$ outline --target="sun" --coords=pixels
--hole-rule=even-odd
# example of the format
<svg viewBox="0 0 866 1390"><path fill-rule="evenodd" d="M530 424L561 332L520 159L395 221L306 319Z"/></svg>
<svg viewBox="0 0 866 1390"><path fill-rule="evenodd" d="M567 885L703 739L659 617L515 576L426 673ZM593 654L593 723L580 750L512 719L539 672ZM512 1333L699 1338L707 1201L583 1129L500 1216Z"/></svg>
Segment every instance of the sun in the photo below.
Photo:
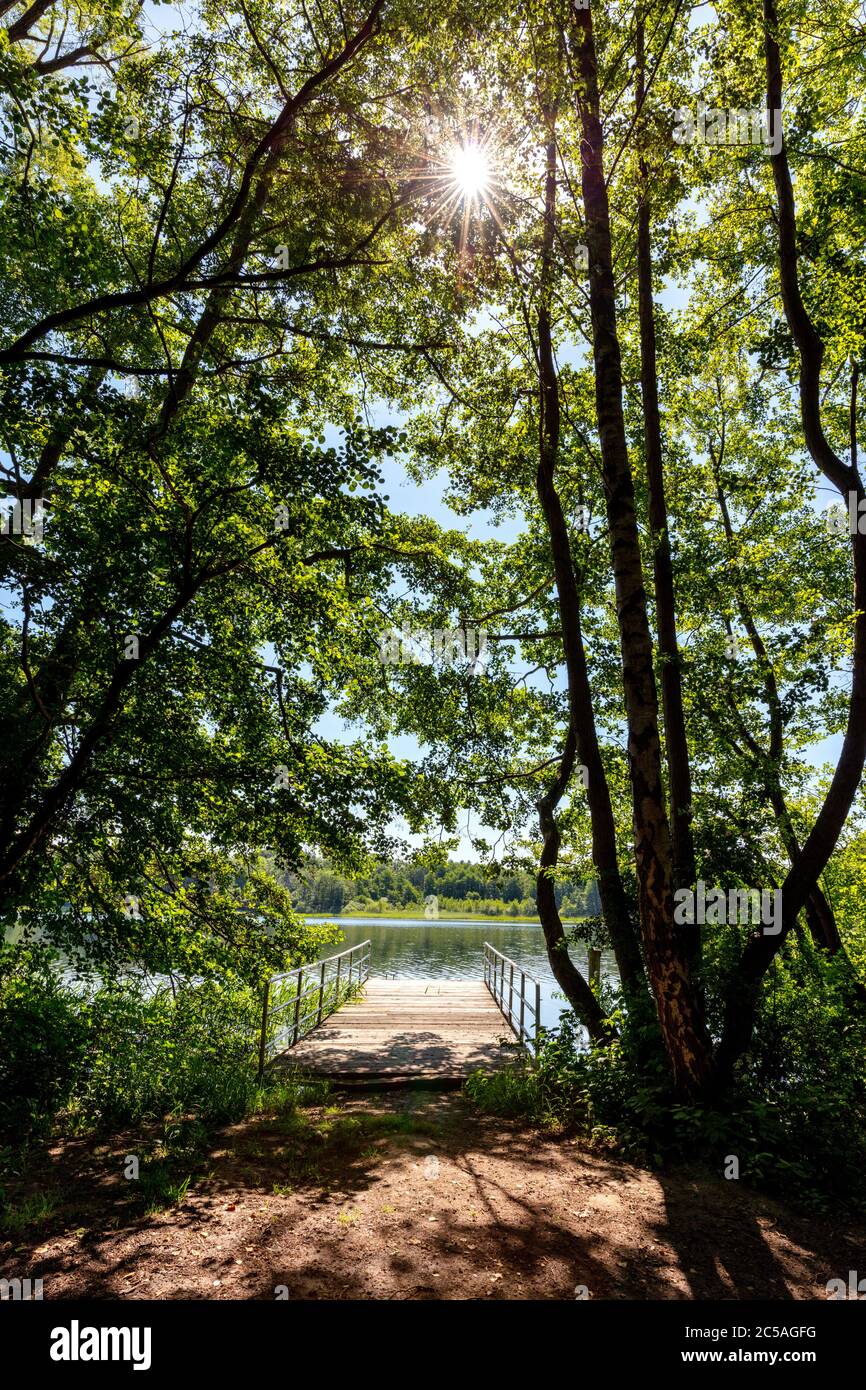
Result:
<svg viewBox="0 0 866 1390"><path fill-rule="evenodd" d="M489 185L491 171L489 159L485 150L475 142L469 141L452 149L450 160L451 174L461 197L468 203L484 195Z"/></svg>
<svg viewBox="0 0 866 1390"><path fill-rule="evenodd" d="M502 148L493 127L482 128L476 120L466 125L450 125L450 129L425 134L417 170L413 170L413 180L426 205L424 231L430 229L449 230L458 225L460 258L471 259L483 240L485 245L495 230L504 231L498 203L508 198L503 176Z"/></svg>

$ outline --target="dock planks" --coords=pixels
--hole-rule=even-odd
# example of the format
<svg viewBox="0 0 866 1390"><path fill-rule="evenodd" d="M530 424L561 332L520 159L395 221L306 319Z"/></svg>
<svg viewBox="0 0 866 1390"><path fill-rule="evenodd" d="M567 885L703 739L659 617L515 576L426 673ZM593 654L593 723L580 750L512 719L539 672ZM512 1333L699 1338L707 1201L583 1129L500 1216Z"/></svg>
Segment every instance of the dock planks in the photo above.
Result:
<svg viewBox="0 0 866 1390"><path fill-rule="evenodd" d="M491 1069L516 1056L520 1049L515 1036L482 981L390 980L370 978L361 998L348 1002L293 1047L281 1055L281 1063L310 1073L347 1081L413 1079L459 1081L476 1068Z"/></svg>

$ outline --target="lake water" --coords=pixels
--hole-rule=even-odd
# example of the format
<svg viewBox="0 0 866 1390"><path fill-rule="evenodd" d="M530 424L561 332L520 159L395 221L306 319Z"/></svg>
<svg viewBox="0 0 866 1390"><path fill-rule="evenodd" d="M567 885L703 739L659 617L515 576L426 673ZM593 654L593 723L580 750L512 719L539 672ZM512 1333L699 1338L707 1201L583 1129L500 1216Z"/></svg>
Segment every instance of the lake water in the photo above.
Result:
<svg viewBox="0 0 866 1390"><path fill-rule="evenodd" d="M378 978L451 979L483 980L483 946L486 941L535 978L541 986L541 1022L546 1027L554 1027L567 1005L550 971L541 925L497 921L483 922L437 921L391 918L321 918L315 920L335 922L341 929L346 948L369 939L372 943L370 975ZM612 952L602 952L602 977L617 980L615 961ZM584 974L588 973L586 948L572 946L569 951L575 963ZM320 958L334 954L343 947L330 944L320 952Z"/></svg>

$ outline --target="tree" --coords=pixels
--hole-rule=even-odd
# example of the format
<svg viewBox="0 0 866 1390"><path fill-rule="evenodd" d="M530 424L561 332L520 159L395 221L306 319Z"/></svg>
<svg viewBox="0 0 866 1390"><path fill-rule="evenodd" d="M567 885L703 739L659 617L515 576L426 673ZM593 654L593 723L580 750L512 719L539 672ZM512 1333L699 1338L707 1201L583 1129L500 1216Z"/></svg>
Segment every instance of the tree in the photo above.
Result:
<svg viewBox="0 0 866 1390"><path fill-rule="evenodd" d="M244 3L139 53L140 16L120 5L105 29L82 7L78 34L106 60L94 73L53 45L50 5L6 7L4 63L3 402L4 473L20 512L42 498L48 518L42 547L10 532L0 548L9 594L0 678L5 727L0 878L8 918L52 913L52 930L86 936L98 910L102 945L118 956L146 938L165 955L204 909L187 887L220 874L239 921L251 890L273 892L262 862L299 867L312 852L357 873L370 849L393 856L393 815L430 834L414 886L458 901L489 883L446 857L464 810L500 837L474 846L494 877L530 869L552 972L599 1048L620 1026L571 958L561 914L568 884L592 878L621 980L627 1029L667 1060L673 1095L704 1102L729 1086L761 1020L771 965L807 958L846 980L853 1009L864 991L832 900L837 845L850 860L858 826L849 824L866 755L866 559L858 453L864 235L856 12L851 0L832 0L813 28L801 0L721 7L701 26L678 0L623 6L454 4L422 16L385 0L350 15ZM400 451L414 476L446 468L453 507L512 523L506 539L392 514L382 493L381 461ZM781 930L730 921L718 936L678 919L674 898L705 880L781 893ZM386 657L402 629L488 633L485 660ZM846 536L830 538L815 501L822 485L841 495ZM370 867L358 897L394 900L402 876ZM328 709L361 731L349 746L320 739L315 725ZM811 764L814 744L841 732L841 754L827 778ZM424 749L416 767L389 755L385 739L410 731ZM146 901L148 928L130 927L118 901ZM208 926L214 941L228 936L231 913ZM698 103L718 107L695 135Z"/></svg>
<svg viewBox="0 0 866 1390"><path fill-rule="evenodd" d="M823 345L801 298L787 150L773 136L720 151L675 144L676 112L705 93L688 66L706 48L720 63L728 106L745 107L744 84L772 111L782 108L775 16L730 14L721 32L689 33L680 5L642 6L632 40L623 43L613 7L522 9L521 43L474 75L479 128L493 130L488 216L496 237L467 240L467 278L477 298L461 350L433 367L441 402L420 412L412 430L419 470L448 456L460 505L519 516L525 532L509 547L493 540L479 560L473 620L493 624L493 650L523 648L530 668L515 682L490 671L483 690L467 685L465 707L439 706L438 739L451 755L429 760L491 824L513 834L535 800L541 835L537 900L554 974L593 1036L602 1043L611 1025L568 956L555 896L563 850L595 868L604 914L631 1011L638 1015L647 977L675 1089L684 1097L709 1096L727 1085L750 1037L764 976L802 913L830 942L833 915L819 881L852 805L863 765L859 615L800 634L810 612L809 559L827 530L803 496L815 483L801 449L845 497L861 498L853 426L848 466L826 441L822 410L838 431L849 426L838 407L839 370L821 382ZM710 977L702 966L699 931L675 920L673 890L692 885L707 865L742 883L762 882L783 894L783 930L739 934L739 960ZM851 690L841 759L815 821L795 827L788 804L809 774L801 750L838 720L838 685L851 634ZM764 638L733 552L738 525L771 538L774 524L808 538L809 549L791 557L779 592L766 562L756 577L762 606L780 631ZM710 394L736 378L737 464L750 479L732 508L709 421L718 415ZM709 803L734 751L746 794L734 835L710 823ZM699 289L680 325L658 312L654 292L676 255ZM751 290L755 259L764 294L780 295L792 333L753 349L763 325ZM431 733L432 718L416 714L421 684L409 673L395 724ZM766 375L785 355L799 378L800 436L784 388ZM522 136L519 165L496 123L503 83L514 95L507 105ZM767 205L758 190L774 193L781 255L778 280L766 254ZM681 199L699 190L715 216L708 226L685 230ZM835 319L835 355L863 333L845 299ZM845 574L825 546L819 562L838 605ZM714 229L727 217L745 238L719 254ZM798 516L774 506L781 470L786 490L800 489ZM742 636L755 661L732 675L727 652ZM849 20L843 4L814 48L817 58ZM727 559L703 577L709 514L712 535ZM766 751L743 735L745 725L770 723ZM763 434L774 439L773 467L756 468ZM855 178L830 162L817 165L823 179ZM820 262L809 283L836 274L832 257ZM577 249L584 238L589 277L585 288ZM858 369L853 369L850 415L856 422ZM711 744L696 740L714 720ZM855 79L846 68L836 94ZM862 612L857 577L853 614ZM636 81L626 73L631 48Z"/></svg>
<svg viewBox="0 0 866 1390"><path fill-rule="evenodd" d="M102 34L119 61L75 76L32 60L35 38L52 22L46 6L32 6L14 21L7 38L22 45L3 70L4 340L0 348L4 477L17 507L1 540L0 561L11 600L3 625L3 778L0 802L0 901L5 922L35 927L108 961L164 961L205 932L221 958L262 925L250 968L271 967L311 941L258 861L261 854L297 867L310 840L344 858L388 843L386 827L396 808L416 819L425 799L410 769L361 737L353 747L328 746L313 729L357 654L378 649L380 622L374 601L404 553L399 520L386 516L377 463L395 443L393 430L369 428L352 393L352 369L378 297L367 276L395 205L385 180L356 178L358 148L370 163L394 140L362 114L367 87L382 64L380 0L353 16L332 11L313 28L300 8L250 5L223 15L205 6L192 34L163 35L146 53L122 54L121 35L135 40L137 18L120 9ZM415 349L391 340L385 313L370 357ZM45 507L44 540L27 533L35 498Z"/></svg>

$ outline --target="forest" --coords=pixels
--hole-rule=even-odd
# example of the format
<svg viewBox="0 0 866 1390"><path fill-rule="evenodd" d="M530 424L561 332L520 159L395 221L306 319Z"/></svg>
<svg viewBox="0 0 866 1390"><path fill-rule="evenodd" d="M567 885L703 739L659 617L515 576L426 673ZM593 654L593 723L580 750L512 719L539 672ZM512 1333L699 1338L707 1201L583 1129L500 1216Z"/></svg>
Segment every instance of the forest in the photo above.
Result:
<svg viewBox="0 0 866 1390"><path fill-rule="evenodd" d="M397 861L373 863L369 872L361 877L344 877L323 864L308 863L301 875L288 876L287 883L295 909L305 913L348 914L399 908L408 915L431 908L428 899L436 898L435 912L473 912L491 917L508 916L535 916L535 884L532 874L519 870L492 878L483 864L451 860L433 867ZM556 883L555 899L562 913L583 918L600 916L600 902L594 882L576 885Z"/></svg>
<svg viewBox="0 0 866 1390"><path fill-rule="evenodd" d="M866 13L860 0L515 0L178 0L0 0L0 718L0 1277L43 1277L56 1296L124 1298L143 1227L261 1192L290 1218L306 1188L344 1193L345 1269L279 1275L298 1255L290 1239L242 1286L186 1255L183 1272L141 1274L144 1298L418 1298L660 1298L822 1298L862 1260L866 1142L866 489L861 468L866 360ZM418 1089L366 1103L268 1056L272 983L343 950L339 916L423 916L431 899L445 915L518 920L559 1013L502 1067L474 1066L441 1114ZM440 1285L371 1272L359 1172L378 1152L454 1155L462 1142L513 1166L496 1190L525 1190L515 1124L547 1147L550 1209L592 1222L591 1202L563 1197L573 1172L628 1172L643 1202L690 1163L704 1189L680 1188L717 1266L688 1251L690 1221L681 1216L668 1274L615 1281L617 1230L590 1273L572 1251L528 1275L495 1226L466 1244L481 1283L454 1267ZM220 1188L216 1134L251 1150ZM323 965L317 1008L359 1005L360 976L326 995ZM107 1241L102 1273L75 1254L78 1229ZM780 1202L789 1235L754 1262ZM735 1204L750 1232L734 1250L724 1203ZM500 1256L516 1262L497 1294L485 1280ZM541 1261L543 1220L519 1236ZM587 965L589 944L611 961L602 978ZM104 1185L131 1153L136 1173Z"/></svg>

